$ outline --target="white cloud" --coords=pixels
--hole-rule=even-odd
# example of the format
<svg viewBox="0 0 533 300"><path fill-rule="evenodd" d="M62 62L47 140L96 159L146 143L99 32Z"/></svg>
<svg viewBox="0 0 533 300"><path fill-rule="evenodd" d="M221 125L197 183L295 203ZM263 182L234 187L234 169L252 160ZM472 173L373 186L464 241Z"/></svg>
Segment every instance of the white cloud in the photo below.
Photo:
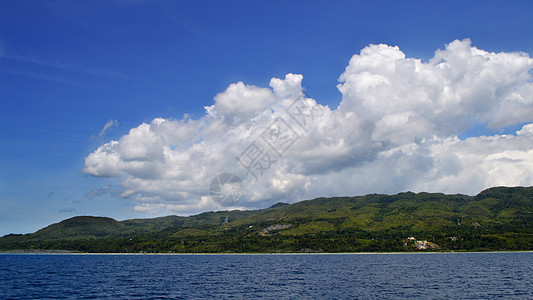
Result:
<svg viewBox="0 0 533 300"><path fill-rule="evenodd" d="M533 135L533 124L527 124L520 130L515 133L518 135Z"/></svg>
<svg viewBox="0 0 533 300"><path fill-rule="evenodd" d="M117 127L119 124L117 120L115 119L111 120L109 120L104 126L102 130L100 131L99 136L99 137L103 137L107 131L113 127Z"/></svg>
<svg viewBox="0 0 533 300"><path fill-rule="evenodd" d="M533 185L533 87L532 78L533 60L525 53L491 53L472 46L470 40L456 40L437 52L429 62L407 57L399 48L386 45L371 45L352 57L344 73L340 75L338 88L343 97L337 109L331 109L306 96L302 87L303 75L289 74L283 79L273 78L268 89L237 82L215 97L215 104L205 107L206 115L197 120L185 118L180 120L156 118L149 123L143 123L118 140L104 144L86 158L84 172L95 176L120 178L123 196L139 202L134 211L150 213L161 212L190 213L219 209L210 199L208 190L211 179L222 172L232 172L244 179L245 195L238 204L243 208L258 208L280 201L292 201L320 196L399 192L407 190L476 193L487 187L497 185ZM491 128L501 128L512 125L525 124L516 134L473 137L462 140L456 136L479 122ZM235 159L254 147L264 152L260 158L265 170L255 172L257 179ZM276 129L286 130L280 136Z"/></svg>
<svg viewBox="0 0 533 300"><path fill-rule="evenodd" d="M270 89L251 86L246 86L242 81L235 84L231 84L223 93L218 94L215 98L215 105L206 108L206 111L213 116L219 116L234 124L244 122L246 122L256 114L260 113L271 106L275 99Z"/></svg>

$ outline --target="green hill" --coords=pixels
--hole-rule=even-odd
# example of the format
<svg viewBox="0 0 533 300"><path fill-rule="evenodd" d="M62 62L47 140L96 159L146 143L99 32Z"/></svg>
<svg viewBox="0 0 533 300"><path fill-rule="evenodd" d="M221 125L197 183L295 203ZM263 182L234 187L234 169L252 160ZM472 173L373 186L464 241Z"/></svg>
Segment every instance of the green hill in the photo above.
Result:
<svg viewBox="0 0 533 300"><path fill-rule="evenodd" d="M173 252L185 253L200 252L328 252L393 251L471 251L494 250L533 250L533 187L497 187L483 191L474 197L463 195L448 195L437 193L416 193L409 192L392 195L375 194L353 197L319 198L291 204L279 203L267 209L248 211L229 211L209 212L188 217L170 216L158 218L117 221L110 218L83 216L71 218L49 226L32 234L20 235L8 235L0 238L0 251L37 249L48 250L66 250L88 252Z"/></svg>

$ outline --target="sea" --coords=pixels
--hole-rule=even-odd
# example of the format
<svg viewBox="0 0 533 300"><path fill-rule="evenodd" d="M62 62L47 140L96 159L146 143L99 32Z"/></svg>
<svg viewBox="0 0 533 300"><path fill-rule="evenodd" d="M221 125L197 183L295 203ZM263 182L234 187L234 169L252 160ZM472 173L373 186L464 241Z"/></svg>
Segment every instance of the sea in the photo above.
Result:
<svg viewBox="0 0 533 300"><path fill-rule="evenodd" d="M13 254L0 254L0 299L7 299L408 299L412 298L433 299L533 299L533 252L497 252L493 253L428 253L382 254L266 254L242 255L238 254L202 255L147 255Z"/></svg>

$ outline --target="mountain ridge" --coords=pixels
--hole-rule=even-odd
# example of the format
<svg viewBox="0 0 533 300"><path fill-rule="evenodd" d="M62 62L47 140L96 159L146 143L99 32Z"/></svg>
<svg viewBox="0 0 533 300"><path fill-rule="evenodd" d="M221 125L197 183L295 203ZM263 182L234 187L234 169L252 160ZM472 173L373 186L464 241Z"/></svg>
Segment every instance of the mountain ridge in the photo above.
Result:
<svg viewBox="0 0 533 300"><path fill-rule="evenodd" d="M268 208L248 211L228 211L206 212L188 217L172 216L144 219L132 219L120 221L105 217L77 216L50 225L31 234L21 235L11 234L0 238L0 251L36 249L93 252L315 252L404 251L416 250L406 239L413 237L426 241L428 245L437 245L430 250L439 249L445 251L502 250L533 250L533 187L494 187L485 190L474 196L422 192L418 193L406 192L393 195L375 194L351 197L319 198L297 202L292 204L278 203Z"/></svg>

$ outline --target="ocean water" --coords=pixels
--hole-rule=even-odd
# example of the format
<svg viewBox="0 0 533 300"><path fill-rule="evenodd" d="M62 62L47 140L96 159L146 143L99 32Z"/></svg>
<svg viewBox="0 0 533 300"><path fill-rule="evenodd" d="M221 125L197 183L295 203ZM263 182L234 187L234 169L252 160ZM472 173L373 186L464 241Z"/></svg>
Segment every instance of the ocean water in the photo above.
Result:
<svg viewBox="0 0 533 300"><path fill-rule="evenodd" d="M260 299L404 299L418 297L425 299L488 299L492 298L519 299L533 299L533 253L448 253L426 254L354 254L332 255L327 254L283 255L64 255L0 254L0 299L181 299Z"/></svg>

